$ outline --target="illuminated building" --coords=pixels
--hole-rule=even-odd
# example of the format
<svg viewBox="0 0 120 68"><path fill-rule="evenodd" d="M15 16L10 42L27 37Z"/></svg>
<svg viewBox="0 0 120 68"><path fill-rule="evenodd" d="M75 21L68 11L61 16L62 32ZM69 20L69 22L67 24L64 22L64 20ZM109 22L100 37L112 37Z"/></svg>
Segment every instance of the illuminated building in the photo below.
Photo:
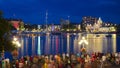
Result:
<svg viewBox="0 0 120 68"><path fill-rule="evenodd" d="M99 18L89 17L83 17L82 24L82 29L88 32L115 32L116 31L115 26L114 24L109 23L105 23L101 20L100 16Z"/></svg>
<svg viewBox="0 0 120 68"><path fill-rule="evenodd" d="M24 22L22 20L16 19L9 19L8 22L10 22L14 28L16 28L18 30L24 30Z"/></svg>

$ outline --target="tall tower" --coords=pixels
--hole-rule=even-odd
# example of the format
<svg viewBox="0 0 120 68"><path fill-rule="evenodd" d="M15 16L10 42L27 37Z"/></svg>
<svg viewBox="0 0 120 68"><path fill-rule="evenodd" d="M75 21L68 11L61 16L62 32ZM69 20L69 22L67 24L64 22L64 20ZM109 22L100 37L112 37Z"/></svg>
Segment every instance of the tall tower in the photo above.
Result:
<svg viewBox="0 0 120 68"><path fill-rule="evenodd" d="M102 21L100 17L99 18L97 22L98 24L102 24Z"/></svg>

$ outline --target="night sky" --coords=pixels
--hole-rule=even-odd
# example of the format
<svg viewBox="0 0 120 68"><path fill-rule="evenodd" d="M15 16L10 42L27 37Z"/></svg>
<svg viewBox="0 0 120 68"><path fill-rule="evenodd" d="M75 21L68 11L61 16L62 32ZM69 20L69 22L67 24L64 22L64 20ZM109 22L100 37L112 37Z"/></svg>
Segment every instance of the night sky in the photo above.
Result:
<svg viewBox="0 0 120 68"><path fill-rule="evenodd" d="M4 17L7 18L11 18L22 19L25 23L36 24L44 24L45 22L45 14L47 10L48 12L48 22L49 24L54 23L60 23L60 19L62 18L64 19L68 19L68 16L71 16L69 17L70 21L77 23L80 23L82 19L83 16L90 16L97 17L101 17L101 18L104 22L108 22L109 20L109 22L118 23L116 24L120 23L120 0L0 0L0 10L2 10L4 14Z"/></svg>

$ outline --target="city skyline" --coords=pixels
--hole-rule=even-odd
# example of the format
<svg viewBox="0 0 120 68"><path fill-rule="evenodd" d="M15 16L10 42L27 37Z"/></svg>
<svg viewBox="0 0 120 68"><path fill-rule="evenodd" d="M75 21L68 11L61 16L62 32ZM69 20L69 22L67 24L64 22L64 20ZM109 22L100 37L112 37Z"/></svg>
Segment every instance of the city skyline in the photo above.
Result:
<svg viewBox="0 0 120 68"><path fill-rule="evenodd" d="M62 18L64 19L68 19L69 17L69 20L73 22L80 23L82 19L82 17L86 16L101 17L103 21L107 22L111 22L114 23L119 24L120 20L120 13L119 15L120 9L119 10L120 6L120 3L119 5L120 1L118 0L102 0L98 1L94 0L88 0L84 1L78 0L49 0L51 1L47 0L24 0L26 1L22 0L18 1L14 0L0 0L0 10L2 10L4 14L3 14L5 18L15 18L22 19L26 24L26 22L32 24L45 24L46 20L45 17L46 19L46 10L48 13L48 24L55 23L55 24L60 23L60 19Z"/></svg>

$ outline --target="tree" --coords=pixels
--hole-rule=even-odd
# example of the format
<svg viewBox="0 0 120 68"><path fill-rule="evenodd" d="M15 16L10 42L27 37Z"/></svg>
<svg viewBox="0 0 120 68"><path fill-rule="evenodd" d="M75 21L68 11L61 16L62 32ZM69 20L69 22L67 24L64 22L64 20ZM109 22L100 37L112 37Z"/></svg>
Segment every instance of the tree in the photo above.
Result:
<svg viewBox="0 0 120 68"><path fill-rule="evenodd" d="M20 32L21 31L25 30L24 25L25 24L21 21L20 20L19 27Z"/></svg>
<svg viewBox="0 0 120 68"><path fill-rule="evenodd" d="M11 51L15 49L15 45L12 44L12 41L10 37L11 33L11 29L12 25L5 19L3 18L2 13L0 10L0 51L4 50L7 51Z"/></svg>

